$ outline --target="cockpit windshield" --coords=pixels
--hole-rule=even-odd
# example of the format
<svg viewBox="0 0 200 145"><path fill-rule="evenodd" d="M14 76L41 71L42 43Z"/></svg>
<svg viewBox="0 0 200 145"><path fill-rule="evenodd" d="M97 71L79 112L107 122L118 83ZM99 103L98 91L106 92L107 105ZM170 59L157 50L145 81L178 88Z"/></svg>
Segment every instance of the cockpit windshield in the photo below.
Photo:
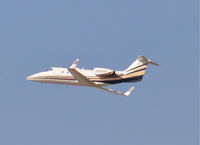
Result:
<svg viewBox="0 0 200 145"><path fill-rule="evenodd" d="M54 68L49 68L45 71L52 71L53 69Z"/></svg>

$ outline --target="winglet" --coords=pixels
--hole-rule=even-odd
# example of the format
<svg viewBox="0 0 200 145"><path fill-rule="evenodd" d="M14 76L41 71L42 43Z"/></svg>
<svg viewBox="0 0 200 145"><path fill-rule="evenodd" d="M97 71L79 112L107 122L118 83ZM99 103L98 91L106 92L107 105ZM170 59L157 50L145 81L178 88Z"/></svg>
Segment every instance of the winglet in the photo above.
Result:
<svg viewBox="0 0 200 145"><path fill-rule="evenodd" d="M71 68L76 68L77 64L78 66L79 59L76 59L70 67Z"/></svg>
<svg viewBox="0 0 200 145"><path fill-rule="evenodd" d="M126 96L128 96L133 92L134 88L135 87L131 87L128 91L123 94Z"/></svg>

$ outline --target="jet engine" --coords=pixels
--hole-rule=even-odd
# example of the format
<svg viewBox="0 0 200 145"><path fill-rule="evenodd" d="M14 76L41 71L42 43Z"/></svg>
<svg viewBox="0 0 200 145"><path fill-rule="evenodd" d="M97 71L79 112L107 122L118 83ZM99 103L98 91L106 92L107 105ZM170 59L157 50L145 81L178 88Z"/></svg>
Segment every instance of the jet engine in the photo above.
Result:
<svg viewBox="0 0 200 145"><path fill-rule="evenodd" d="M93 70L95 75L104 77L107 76L114 75L115 73L115 71L110 69L104 68L94 68Z"/></svg>

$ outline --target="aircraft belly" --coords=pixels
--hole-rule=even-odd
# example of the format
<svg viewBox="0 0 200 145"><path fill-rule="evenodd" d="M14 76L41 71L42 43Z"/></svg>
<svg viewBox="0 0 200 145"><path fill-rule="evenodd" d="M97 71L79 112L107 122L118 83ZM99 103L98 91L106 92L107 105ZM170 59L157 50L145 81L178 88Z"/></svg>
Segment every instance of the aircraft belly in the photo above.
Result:
<svg viewBox="0 0 200 145"><path fill-rule="evenodd" d="M52 79L38 79L36 80L37 79L31 81L33 81L42 83L46 83L61 84L67 85L82 86L87 86L87 85L79 83L77 80L66 80ZM109 85L109 84L101 82L93 82L99 86L104 86Z"/></svg>
<svg viewBox="0 0 200 145"><path fill-rule="evenodd" d="M42 83L48 83L61 84L71 85L75 85L79 86L82 85L75 80L66 80L52 79L38 79L36 80L32 80L34 81Z"/></svg>

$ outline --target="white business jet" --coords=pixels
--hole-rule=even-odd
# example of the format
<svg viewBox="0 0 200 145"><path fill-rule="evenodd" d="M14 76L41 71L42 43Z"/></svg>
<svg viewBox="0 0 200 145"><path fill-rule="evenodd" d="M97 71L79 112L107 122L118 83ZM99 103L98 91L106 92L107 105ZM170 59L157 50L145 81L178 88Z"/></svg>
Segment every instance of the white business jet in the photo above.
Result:
<svg viewBox="0 0 200 145"><path fill-rule="evenodd" d="M127 92L124 93L105 88L104 86L121 83L130 82L136 82L141 81L146 70L148 64L158 65L160 65L143 56L139 56L126 70L122 71L115 71L110 69L104 68L95 68L92 70L81 69L77 68L77 65L79 61L79 59L75 60L73 64L68 68L52 67L50 68L46 71L38 73L35 74L27 77L27 80L44 83L64 84L67 85L84 86L91 87L99 89L116 94L120 95L129 96L134 89L134 87L130 88Z"/></svg>

